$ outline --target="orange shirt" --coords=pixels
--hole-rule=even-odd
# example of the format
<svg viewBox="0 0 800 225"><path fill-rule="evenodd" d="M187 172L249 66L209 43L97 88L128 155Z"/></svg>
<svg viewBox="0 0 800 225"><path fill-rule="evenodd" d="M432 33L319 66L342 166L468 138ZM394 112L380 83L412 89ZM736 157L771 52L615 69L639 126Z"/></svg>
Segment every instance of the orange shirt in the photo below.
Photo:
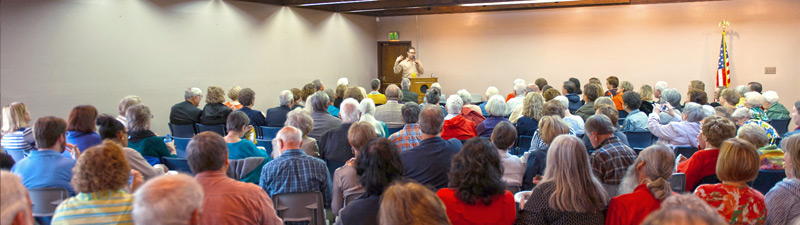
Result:
<svg viewBox="0 0 800 225"><path fill-rule="evenodd" d="M199 173L194 177L203 188L204 194L203 212L201 215L203 224L252 224L275 225L284 224L276 214L272 201L268 195L259 187L253 184L237 181L230 178L224 173L217 171L208 171Z"/></svg>
<svg viewBox="0 0 800 225"><path fill-rule="evenodd" d="M612 101L613 101L615 105L617 110L622 111L620 110L624 110L623 105L623 101L622 97L623 93L618 91L616 95L612 97Z"/></svg>

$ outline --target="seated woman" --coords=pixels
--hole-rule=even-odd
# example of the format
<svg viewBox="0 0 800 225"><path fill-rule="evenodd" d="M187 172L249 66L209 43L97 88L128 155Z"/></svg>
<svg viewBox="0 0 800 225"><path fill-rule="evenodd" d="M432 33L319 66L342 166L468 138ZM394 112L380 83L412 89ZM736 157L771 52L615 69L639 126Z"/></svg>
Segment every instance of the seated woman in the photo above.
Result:
<svg viewBox="0 0 800 225"><path fill-rule="evenodd" d="M761 94L757 92L748 92L744 95L745 97L744 108L748 108L752 114L751 118L757 120L765 121L766 122L771 120L767 115L765 111L760 108L766 103L765 99Z"/></svg>
<svg viewBox="0 0 800 225"><path fill-rule="evenodd" d="M568 111L561 103L560 101L550 100L544 104L541 114L542 117L547 116L557 116L563 120L563 119ZM537 129L532 136L529 150L531 151L539 149L546 149L547 145L542 139L537 127ZM570 130L570 134L574 134L571 128Z"/></svg>
<svg viewBox="0 0 800 225"><path fill-rule="evenodd" d="M685 156L679 155L677 170L678 173L683 173L686 175L685 190L691 192L704 177L716 174L716 165L719 152L719 146L726 140L735 136L736 129L732 121L720 116L712 116L705 119L700 133L698 134L699 150L687 159Z"/></svg>
<svg viewBox="0 0 800 225"><path fill-rule="evenodd" d="M482 113L481 108L477 105L472 104L472 96L466 89L462 89L457 92L457 94L462 100L464 104L460 113L464 118L471 121L476 125L481 123L485 118Z"/></svg>
<svg viewBox="0 0 800 225"><path fill-rule="evenodd" d="M447 99L446 108L448 113L444 119L443 128L440 137L446 140L453 138L464 141L476 136L477 136L476 129L475 130L476 125L471 121L466 119L460 114L462 110L463 104L462 99L457 95L452 95Z"/></svg>
<svg viewBox="0 0 800 225"><path fill-rule="evenodd" d="M619 88L617 92L612 98L613 103L614 101L614 105L618 111L622 111L625 109L624 106L624 102L623 97L624 93L633 92L634 88L632 84L628 81L622 81Z"/></svg>
<svg viewBox="0 0 800 225"><path fill-rule="evenodd" d="M518 191L522 186L522 180L525 169L524 165L520 158L517 157L508 153L508 149L513 149L517 135L515 127L511 123L505 122L500 122L495 128L491 137L491 140L498 152L503 168L502 179L508 187L515 187Z"/></svg>
<svg viewBox="0 0 800 225"><path fill-rule="evenodd" d="M701 105L691 102L685 104L685 108L681 117L679 117L672 105L666 103L667 113L673 118L671 122L665 125L662 124L660 116L662 105L655 105L653 113L649 116L647 126L650 132L654 135L659 138L659 142L661 142L671 146L687 146L698 147L697 136L700 130L700 121L704 119L705 114Z"/></svg>
<svg viewBox="0 0 800 225"><path fill-rule="evenodd" d="M263 166L272 159L265 151L258 149L254 143L248 140L242 138L246 133L253 129L252 125L249 125L250 121L249 117L243 111L235 111L228 116L226 126L228 133L224 138L229 152L228 159L244 159L250 157L264 157L262 163L254 168L248 174L242 174L240 181L251 183L258 184Z"/></svg>
<svg viewBox="0 0 800 225"><path fill-rule="evenodd" d="M504 101L502 96L496 95L490 98L487 102L485 109L489 115L482 123L477 125L476 130L477 134L481 137L489 138L494 128L498 123L503 121L510 122L509 120L505 118L507 107L506 102Z"/></svg>
<svg viewBox="0 0 800 225"><path fill-rule="evenodd" d="M367 122L356 122L351 125L348 131L347 139L355 156L346 162L345 165L335 170L332 181L333 194L331 207L334 215L339 215L339 211L344 207L344 200L348 195L360 193L364 193L365 189L359 183L356 168L356 160L362 152L363 149L370 140L376 138L376 134L371 124Z"/></svg>
<svg viewBox="0 0 800 225"><path fill-rule="evenodd" d="M130 193L143 181L138 172L133 172L129 166L121 146L111 141L106 141L84 151L76 163L71 183L78 194L61 202L56 209L52 222L54 224L107 224L132 223L132 216L131 216L133 197ZM132 183L129 187L129 177L134 175Z"/></svg>
<svg viewBox="0 0 800 225"><path fill-rule="evenodd" d="M522 181L522 190L532 190L536 185L532 182L535 177L543 175L546 167L546 161L548 149L553 140L558 136L564 134L569 134L569 130L568 125L557 116L553 115L549 116L545 116L540 120L539 127L537 131L546 147L534 150L529 153L526 160L525 169Z"/></svg>
<svg viewBox="0 0 800 225"><path fill-rule="evenodd" d="M355 169L359 184L365 189L365 193L351 202L339 212L340 218L336 224L359 225L378 225L378 215L381 202L381 198L386 188L393 182L402 178L404 170L400 156L400 151L392 142L385 138L377 138L370 141L356 158L356 169Z"/></svg>
<svg viewBox="0 0 800 225"><path fill-rule="evenodd" d="M570 129L570 133L579 136L585 135L584 126L584 121L582 117L575 115L571 114L568 109L569 103L569 99L564 96L556 96L553 100L559 101L564 108L564 116L563 118L564 122L568 124Z"/></svg>
<svg viewBox="0 0 800 225"><path fill-rule="evenodd" d="M668 197L672 195L672 190L668 181L671 176L674 169L675 161L673 150L664 145L653 145L643 150L638 156L636 160L628 169L619 188L620 195L611 199L606 217L605 225L626 224L639 224L652 212L658 209L663 201Z"/></svg>
<svg viewBox="0 0 800 225"><path fill-rule="evenodd" d="M66 132L67 143L72 144L82 150L101 143L103 141L95 131L96 131L95 121L98 115L98 111L94 106L88 105L79 105L72 109L67 120L67 134ZM61 154L67 157L71 157L71 156L68 150Z"/></svg>
<svg viewBox="0 0 800 225"><path fill-rule="evenodd" d="M120 145L129 165L132 169L140 172L145 180L148 180L157 176L165 174L168 169L161 164L152 166L144 159L140 153L133 149L128 147L128 134L125 127L120 122L110 115L100 115L96 120L96 124L98 128L98 133L103 140L110 140Z"/></svg>
<svg viewBox="0 0 800 225"><path fill-rule="evenodd" d="M737 108L731 116L733 120L737 126L742 126L746 124L754 124L762 128L766 133L769 140L769 144L773 144L777 145L777 139L779 136L776 130L773 126L768 123L758 119L753 119L752 110L745 108Z"/></svg>
<svg viewBox="0 0 800 225"><path fill-rule="evenodd" d="M241 91L241 87L239 86L234 86L229 89L228 96L231 100L232 101L225 102L225 105L230 108L233 111L240 109L244 106L238 101L239 93Z"/></svg>
<svg viewBox="0 0 800 225"><path fill-rule="evenodd" d="M670 114L663 110L659 110L659 113L654 113L660 117L660 125L666 125L673 121L680 121L681 116L683 109L681 103L681 96L680 92L675 89L667 89L662 91L661 95L661 99L659 104L654 105L654 112L656 108L661 109L660 105L668 104L672 106L672 110L673 114ZM652 112L651 115L647 115L652 117Z"/></svg>
<svg viewBox="0 0 800 225"><path fill-rule="evenodd" d="M732 224L764 224L766 219L767 214L764 196L758 191L748 186L747 182L753 181L758 176L759 156L754 146L748 142L740 139L729 139L721 145L717 162L716 167L717 176L723 183L701 185L693 192L696 196L705 201L714 208L728 221Z"/></svg>
<svg viewBox="0 0 800 225"><path fill-rule="evenodd" d="M766 133L762 128L752 122L751 124L746 124L740 127L737 132L737 138L745 140L749 142L755 146L759 153L761 162L760 170L784 170L783 162L784 152L775 145L767 145L769 140Z"/></svg>
<svg viewBox="0 0 800 225"><path fill-rule="evenodd" d="M30 126L31 117L29 112L24 104L20 102L13 102L2 109L2 139L0 140L0 144L5 151L16 161L19 161L26 157L29 152L33 149L35 149L35 142L32 130Z"/></svg>
<svg viewBox="0 0 800 225"><path fill-rule="evenodd" d="M436 194L445 204L448 217L453 225L468 224L513 224L516 214L516 208L513 194L505 189L506 185L502 179L503 171L497 151L491 141L481 138L472 138L466 142L460 151L453 157L449 175L449 188L440 189Z"/></svg>
<svg viewBox="0 0 800 225"><path fill-rule="evenodd" d="M790 119L790 112L785 106L778 102L779 98L778 94L774 91L768 91L763 93L763 95L765 102L762 107L766 110L766 116L772 120L777 120Z"/></svg>
<svg viewBox="0 0 800 225"><path fill-rule="evenodd" d="M527 94L523 101L520 118L511 121L517 123L517 133L520 135L533 136L538 127L538 123L539 119L543 116L542 111L544 107L544 99L542 95L536 92L532 92Z"/></svg>
<svg viewBox="0 0 800 225"><path fill-rule="evenodd" d="M225 101L224 91L221 87L215 86L209 86L207 90L206 103L201 113L199 123L205 125L212 125L225 124L228 116L232 111L229 107L222 103Z"/></svg>
<svg viewBox="0 0 800 225"><path fill-rule="evenodd" d="M121 99L119 104L118 105L119 115L115 118L119 121L125 126L127 126L127 122L125 113L126 113L128 108L132 106L141 104L141 100L138 96L134 95L128 95L130 96L126 96Z"/></svg>
<svg viewBox="0 0 800 225"><path fill-rule="evenodd" d="M128 146L136 150L152 165L158 164L161 158L167 156L175 156L175 151L174 146L165 144L163 140L150 130L152 114L148 106L142 105L137 105L128 109L126 113L126 120L127 118L130 139L128 141Z"/></svg>
<svg viewBox="0 0 800 225"><path fill-rule="evenodd" d="M303 140L301 148L306 154L310 156L319 157L319 152L317 142L315 138L308 137L308 134L313 130L314 124L313 120L308 112L303 110L293 110L288 113L286 121L283 126L290 126L295 127L299 129L303 132ZM273 154L272 158L276 158L280 151L274 151L279 148L273 147Z"/></svg>
<svg viewBox="0 0 800 225"><path fill-rule="evenodd" d="M640 95L642 101L640 106L639 111L643 112L647 115L649 115L653 110L653 104L655 99L654 94L654 92L652 86L645 84L640 87L637 93Z"/></svg>
<svg viewBox="0 0 800 225"><path fill-rule="evenodd" d="M785 151L784 160L786 179L777 183L766 195L767 215L766 224L790 224L793 219L800 218L800 195L796 194L800 192L800 135L792 135L783 140L781 145Z"/></svg>
<svg viewBox="0 0 800 225"><path fill-rule="evenodd" d="M544 177L533 190L523 209L519 211L516 224L604 224L604 211L610 198L603 186L591 171L586 150L581 140L576 137L568 135L561 135L556 137L547 153L547 163Z"/></svg>
<svg viewBox="0 0 800 225"><path fill-rule="evenodd" d="M415 182L396 181L385 190L381 200L379 214L380 225L405 225L410 224L433 225L449 225L451 224L447 216L443 202L428 188Z"/></svg>
<svg viewBox="0 0 800 225"><path fill-rule="evenodd" d="M726 225L723 217L719 215L716 211L704 201L691 194L684 194L682 195L673 195L662 201L660 209L659 209L650 213L641 224L644 225L677 225L681 224Z"/></svg>
<svg viewBox="0 0 800 225"><path fill-rule="evenodd" d="M360 103L358 108L361 114L360 119L361 122L367 122L373 126L376 134L381 137L388 137L388 129L385 122L380 121L376 120L374 116L376 108L373 99L369 98L364 98Z"/></svg>

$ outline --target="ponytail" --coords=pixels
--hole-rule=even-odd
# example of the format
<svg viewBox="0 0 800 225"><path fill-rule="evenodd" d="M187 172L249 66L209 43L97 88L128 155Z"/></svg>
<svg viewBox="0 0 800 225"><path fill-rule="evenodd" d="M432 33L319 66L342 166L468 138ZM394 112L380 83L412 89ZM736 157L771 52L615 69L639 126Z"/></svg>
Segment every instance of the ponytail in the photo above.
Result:
<svg viewBox="0 0 800 225"><path fill-rule="evenodd" d="M650 192L653 196L655 198L661 201L672 195L672 190L670 184L664 177L659 177L654 181L648 178L645 179L646 186Z"/></svg>

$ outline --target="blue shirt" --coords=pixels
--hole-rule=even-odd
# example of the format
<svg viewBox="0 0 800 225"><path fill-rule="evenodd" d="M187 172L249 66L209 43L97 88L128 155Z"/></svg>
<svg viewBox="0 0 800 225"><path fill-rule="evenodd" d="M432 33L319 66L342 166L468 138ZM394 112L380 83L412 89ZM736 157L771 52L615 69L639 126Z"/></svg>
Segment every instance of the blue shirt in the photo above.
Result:
<svg viewBox="0 0 800 225"><path fill-rule="evenodd" d="M325 163L320 159L306 155L301 149L293 149L284 151L280 156L266 164L263 168L260 179L259 186L271 196L278 194L320 191L323 196L325 208L330 208L331 204L331 194L328 170Z"/></svg>
<svg viewBox="0 0 800 225"><path fill-rule="evenodd" d="M67 143L71 144L76 145L81 152L85 151L89 148L102 143L102 140L98 133L92 132L68 131L67 130L66 135ZM72 157L68 151L65 151L61 154L67 157Z"/></svg>
<svg viewBox="0 0 800 225"><path fill-rule="evenodd" d="M16 162L11 172L18 175L22 178L22 184L29 189L36 188L59 187L67 188L71 196L75 193L70 183L72 176L72 170L76 162L74 159L64 157L58 152L54 150L38 150L30 152L29 156L20 161Z"/></svg>
<svg viewBox="0 0 800 225"><path fill-rule="evenodd" d="M340 110L334 106L333 105L329 105L328 110L329 113L333 116L338 118L339 116L339 112Z"/></svg>
<svg viewBox="0 0 800 225"><path fill-rule="evenodd" d="M621 132L628 132L632 131L636 132L645 131L649 131L647 127L647 123L648 117L645 113L640 111L637 109L630 112L625 119L622 127Z"/></svg>
<svg viewBox="0 0 800 225"><path fill-rule="evenodd" d="M422 140L418 146L401 153L401 157L404 168L404 177L414 180L424 185L431 187L435 189L446 188L448 183L448 176L451 165L452 158L462 147L461 142L455 139L445 140L440 137L435 137Z"/></svg>

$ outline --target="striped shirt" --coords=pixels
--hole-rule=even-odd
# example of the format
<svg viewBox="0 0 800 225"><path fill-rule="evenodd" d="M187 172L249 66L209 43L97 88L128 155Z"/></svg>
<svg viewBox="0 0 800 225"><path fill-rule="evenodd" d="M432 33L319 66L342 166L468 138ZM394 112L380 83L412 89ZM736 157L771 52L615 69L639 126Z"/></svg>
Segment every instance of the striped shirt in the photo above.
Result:
<svg viewBox="0 0 800 225"><path fill-rule="evenodd" d="M35 148L35 141L32 132L32 128L22 128L14 132L4 133L0 142L4 150L9 151L20 150L29 151Z"/></svg>
<svg viewBox="0 0 800 225"><path fill-rule="evenodd" d="M52 222L53 225L62 224L133 224L131 212L133 196L122 189L115 191L111 190L88 193L81 193L62 202L56 209Z"/></svg>
<svg viewBox="0 0 800 225"><path fill-rule="evenodd" d="M421 132L418 123L414 123L412 124L406 124L403 129L390 136L389 139L393 143L402 151L406 151L419 145L421 140L420 138Z"/></svg>

